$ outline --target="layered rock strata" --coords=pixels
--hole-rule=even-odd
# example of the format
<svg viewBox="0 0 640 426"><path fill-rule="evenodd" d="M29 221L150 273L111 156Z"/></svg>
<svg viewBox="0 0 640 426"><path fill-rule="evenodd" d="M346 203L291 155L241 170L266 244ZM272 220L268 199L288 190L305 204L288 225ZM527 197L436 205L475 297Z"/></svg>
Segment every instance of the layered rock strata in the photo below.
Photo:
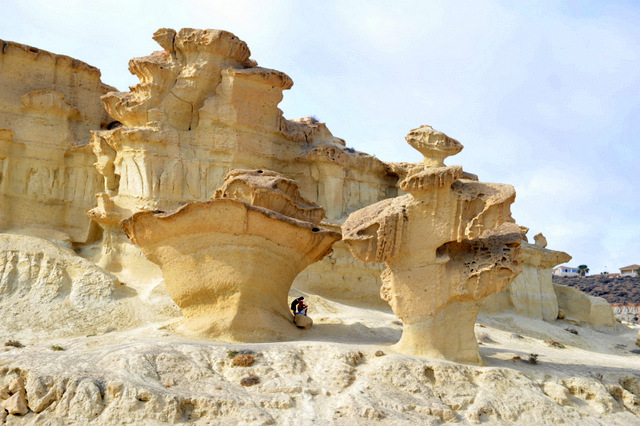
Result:
<svg viewBox="0 0 640 426"><path fill-rule="evenodd" d="M171 213L141 212L124 221L123 225L131 241L141 247L148 259L160 266L169 294L184 313L183 329L188 333L193 333L227 341L266 341L286 339L297 334L288 305L287 298L293 280L306 266L323 258L330 250L332 244L340 239L340 234L320 227L323 210L299 195L297 183L275 172L263 170L235 170L229 174L224 184L215 194L211 201L189 203Z"/></svg>
<svg viewBox="0 0 640 426"><path fill-rule="evenodd" d="M0 230L40 228L39 235L48 230L65 233L73 242L85 242L96 237L96 228L84 212L95 205L95 193L99 191L101 178L93 165L95 158L90 145L90 130L104 128L112 121L102 107L99 97L114 89L101 83L99 70L78 60L16 43L0 40L0 153Z"/></svg>
<svg viewBox="0 0 640 426"><path fill-rule="evenodd" d="M443 166L444 157L463 149L460 143L427 126L410 131L407 141L426 155L423 165L414 167L400 185L407 195L379 202L351 214L342 227L344 239L355 256L363 261L385 262L386 268L383 273L381 294L403 323L403 335L396 349L402 352L477 364L481 363L474 331L474 324L484 298L505 288L522 269L518 259L521 231L511 218L510 205L515 200L515 191L510 185L488 184L462 178L462 166Z"/></svg>
<svg viewBox="0 0 640 426"><path fill-rule="evenodd" d="M103 97L107 112L123 126L114 129L93 132L92 147L98 159L96 166L103 177L104 187L98 195L98 206L89 213L105 230L101 265L118 272L129 257L136 257L117 223L143 210L173 210L188 202L205 201L223 182L230 169L258 169L278 171L299 182L301 195L326 209L327 221L339 224L349 213L374 202L397 194L397 175L384 163L371 156L345 147L344 141L333 136L326 126L314 119L286 120L277 106L284 90L291 88L293 81L283 72L257 66L244 42L227 31L183 29L179 31L160 29L153 36L164 50L130 61L129 70L141 79L128 93L113 92ZM311 280L321 282L323 277L317 276Z"/></svg>
<svg viewBox="0 0 640 426"><path fill-rule="evenodd" d="M0 328L0 337L11 337L20 338L24 335L43 337L84 335L117 328L128 328L139 324L145 310L140 301L134 302L132 297L134 293L121 284L115 276L103 270L91 262L78 256L71 250L41 238L25 235L2 233L0 237L0 310L3 328Z"/></svg>

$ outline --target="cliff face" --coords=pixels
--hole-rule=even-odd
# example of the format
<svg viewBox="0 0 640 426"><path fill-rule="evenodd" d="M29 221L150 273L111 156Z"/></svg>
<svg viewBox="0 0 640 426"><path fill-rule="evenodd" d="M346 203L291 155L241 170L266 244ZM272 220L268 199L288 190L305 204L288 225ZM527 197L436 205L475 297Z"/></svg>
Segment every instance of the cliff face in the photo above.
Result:
<svg viewBox="0 0 640 426"><path fill-rule="evenodd" d="M116 271L126 262L124 255L133 251L117 223L142 210L172 210L187 202L207 200L223 182L227 173L234 168L273 170L299 182L301 195L324 208L327 222L339 224L351 211L396 194L397 175L384 163L372 156L345 148L344 141L333 136L326 126L312 119L286 120L277 106L283 97L282 92L292 87L292 80L280 71L258 67L245 43L226 31L182 29L178 32L162 28L153 37L164 50L130 61L130 71L140 78L140 83L127 93L112 92L103 97L106 109L122 126L115 129L94 132L91 144L98 159L96 166L104 179L104 186L98 195L99 205L89 213L104 228L105 236L101 265ZM305 286L317 288L322 280L318 275L305 275ZM334 270L334 264L326 262L322 270Z"/></svg>
<svg viewBox="0 0 640 426"><path fill-rule="evenodd" d="M510 217L513 187L483 183L459 167L444 167L443 159L461 148L450 138L425 128L410 132L407 140L429 158L422 164L389 164L350 149L314 119L286 120L277 106L292 80L282 72L258 67L245 43L224 30L162 30L153 36L164 50L131 61L130 68L141 80L129 93L118 93L101 83L98 70L77 60L0 40L0 336L0 422L23 424L58 422L73 424L168 422L289 423L309 422L347 424L379 422L407 424L502 422L635 423L640 412L640 361L629 354L637 333L603 334L581 325L608 312L576 292L567 292L561 303L576 333L565 330L566 323L538 321L549 312L547 264L536 255L517 257L520 233ZM346 217L359 209L355 222L368 224L351 235L369 261L388 261L398 274L386 273L382 293L406 324L428 326L409 330L412 342L394 347L404 334L395 315L380 309L382 263L355 260L344 243L335 243L333 252L304 270L294 282L290 295L306 295L315 326L292 337L286 293L294 275L309 261L297 258L307 248L310 262L327 253L319 234L335 239ZM227 326L273 338L268 316L280 316L284 339L305 336L296 342L223 344L217 315L229 307L245 315L238 324L228 316ZM482 324L473 325L482 298L507 286L523 261L526 281L509 289L513 310L494 317L480 316ZM187 310L208 320L217 341L189 339L175 333ZM233 174L214 200L208 201L231 168L249 168L254 175L272 169L284 175L269 181L270 196L252 181ZM425 335L455 359L479 363L479 354L489 367L467 366L397 352L420 353ZM133 239L148 242L147 253L132 245L119 224L124 219L134 224ZM228 357L237 350L253 356L255 363L242 368ZM166 286L157 265L143 257L143 253L166 266ZM229 286L257 282L254 291ZM563 349L544 343L550 338L567 346ZM276 243L264 250L266 238ZM169 296L173 291L180 308Z"/></svg>
<svg viewBox="0 0 640 426"><path fill-rule="evenodd" d="M93 165L95 158L89 144L90 130L106 127L111 120L100 103L100 97L113 88L101 83L99 70L78 60L15 43L0 40L0 151L0 230L32 227L43 228L40 232L51 230L62 232L74 242L85 242L93 237L95 228L84 212L95 205L95 195L100 186L101 178Z"/></svg>

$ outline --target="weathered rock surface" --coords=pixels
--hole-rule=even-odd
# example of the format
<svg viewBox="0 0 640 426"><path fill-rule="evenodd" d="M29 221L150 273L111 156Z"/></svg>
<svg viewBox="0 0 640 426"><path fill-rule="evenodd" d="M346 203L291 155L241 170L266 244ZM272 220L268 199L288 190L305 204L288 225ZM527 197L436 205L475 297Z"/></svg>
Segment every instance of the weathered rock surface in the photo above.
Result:
<svg viewBox="0 0 640 426"><path fill-rule="evenodd" d="M230 172L225 183L210 202L190 203L171 213L141 212L124 221L123 225L132 242L140 246L147 257L160 266L169 294L184 313L184 328L189 332L229 341L269 341L291 338L295 329L286 299L295 276L308 265L321 259L331 250L331 245L340 239L339 233L318 226L323 210L299 195L297 183L271 171L234 170ZM306 218L317 223L300 220L296 217ZM259 203L254 205L242 200Z"/></svg>
<svg viewBox="0 0 640 426"><path fill-rule="evenodd" d="M523 316L550 321L555 321L558 316L558 302L552 279L552 268L559 264L568 262L571 258L567 253L545 249L538 242L540 233L536 237L536 245L522 242L520 257L522 264L523 270L503 292L489 296L483 306L482 311L489 313L503 312L509 310Z"/></svg>
<svg viewBox="0 0 640 426"><path fill-rule="evenodd" d="M101 83L99 70L78 60L16 43L0 40L0 153L0 230L35 227L46 228L65 233L74 241L85 242L96 237L95 229L84 212L95 205L95 193L99 191L101 177L93 165L95 158L89 143L90 130L104 128L111 121L101 105L100 96L114 89Z"/></svg>
<svg viewBox="0 0 640 426"><path fill-rule="evenodd" d="M350 247L354 256L364 261L385 262L387 267L383 273L381 294L404 324L403 335L396 348L406 353L447 359L459 362L480 363L473 326L484 298L505 288L521 270L520 262L517 258L521 237L521 230L511 219L509 207L515 197L515 192L510 185L488 184L462 179L462 168L458 166L447 167L441 165L445 157L463 148L458 142L435 131L427 125L409 132L407 139L412 146L417 146L433 158L424 161L424 166L414 168L400 184L401 188L410 194L376 203L351 214L343 226L343 238Z"/></svg>
<svg viewBox="0 0 640 426"><path fill-rule="evenodd" d="M604 331L610 331L618 326L611 306L605 299L588 295L575 288L554 284L554 290L557 296L559 308L564 312L566 321L578 324L587 324L597 329Z"/></svg>
<svg viewBox="0 0 640 426"><path fill-rule="evenodd" d="M295 424L304 416L305 422L317 424L440 424L447 422L465 424L633 424L637 422L640 399L639 365L637 359L630 359L624 368L606 363L592 366L590 372L573 370L573 363L563 364L549 354L537 365L511 360L501 361L496 353L487 359L493 365L488 367L465 366L436 360L416 358L393 353L385 346L386 356L376 357L377 346L339 345L319 342L242 345L227 345L185 341L175 337L163 337L152 331L143 341L131 336L114 337L108 344L92 338L74 342L66 352L53 352L45 348L17 349L0 353L0 389L18 377L24 379L29 412L24 415L8 415L8 424L60 423L73 425L98 424L166 423ZM250 347L256 360L250 367L236 367L227 355L229 349L241 350ZM257 377L260 383L250 387L241 387L242 378ZM586 353L578 353L578 359L571 360L580 364Z"/></svg>
<svg viewBox="0 0 640 426"><path fill-rule="evenodd" d="M546 248L548 243L547 242L546 237L541 233L539 233L534 236L534 240L536 245L542 248ZM564 261L562 262L568 262L568 260Z"/></svg>
<svg viewBox="0 0 640 426"><path fill-rule="evenodd" d="M152 210L171 211L188 202L205 201L221 186L227 173L233 169L256 169L277 171L298 182L302 196L325 209L328 221L339 222L351 212L372 203L397 194L397 175L384 163L372 156L346 148L342 140L333 136L326 126L313 119L286 120L277 106L284 90L291 88L293 82L287 75L279 71L258 67L245 43L227 31L183 29L179 31L160 29L153 37L165 49L149 56L130 60L130 70L142 81L128 93L113 92L103 97L106 108L114 119L124 124L119 128L94 132L92 146L98 160L96 166L104 179L104 188L98 196L98 206L89 213L104 229L101 265L116 273L135 253L128 244L117 223L139 211ZM324 282L322 275L307 276L311 286ZM326 262L325 269L332 270L334 265Z"/></svg>
<svg viewBox="0 0 640 426"><path fill-rule="evenodd" d="M116 277L68 249L37 237L15 234L0 234L0 316L2 320L0 336L20 339L24 334L30 338L38 336L67 336L93 333L136 326L149 321L172 318L161 311L162 303L150 308L142 299L135 298L136 292L120 283Z"/></svg>

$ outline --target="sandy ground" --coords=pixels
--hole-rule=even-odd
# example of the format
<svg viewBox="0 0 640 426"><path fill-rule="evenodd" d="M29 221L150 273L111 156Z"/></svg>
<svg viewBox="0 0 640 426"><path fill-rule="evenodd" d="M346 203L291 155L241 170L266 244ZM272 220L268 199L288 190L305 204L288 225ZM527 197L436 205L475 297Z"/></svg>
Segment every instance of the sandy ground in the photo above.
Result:
<svg viewBox="0 0 640 426"><path fill-rule="evenodd" d="M387 424L493 423L498 424L640 424L640 354L634 353L637 329L622 326L616 334L607 334L559 321L553 324L508 314L480 317L475 328L485 366L467 366L439 360L411 357L395 353L392 345L401 337L401 324L391 312L352 306L306 294L315 325L298 341L252 344L231 344L184 337L171 331L179 319L134 328L67 338L35 339L16 331L15 336L25 347L0 346L0 385L20 375L25 378L31 411L23 416L7 416L6 424L87 424L166 424L185 423L208 424L236 423L257 424L366 424L376 422ZM228 351L250 351L256 362L250 367L234 367ZM242 379L255 377L260 382L252 386L241 386ZM564 348L553 347L544 341L552 339L563 344ZM537 354L537 364L528 362L532 354ZM54 344L65 350L52 350ZM12 330L1 330L6 337Z"/></svg>

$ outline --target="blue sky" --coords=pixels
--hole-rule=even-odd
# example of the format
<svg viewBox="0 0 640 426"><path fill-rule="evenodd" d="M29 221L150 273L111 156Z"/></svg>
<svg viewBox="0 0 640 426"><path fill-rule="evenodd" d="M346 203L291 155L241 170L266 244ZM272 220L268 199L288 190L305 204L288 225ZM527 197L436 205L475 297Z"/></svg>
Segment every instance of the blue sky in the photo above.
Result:
<svg viewBox="0 0 640 426"><path fill-rule="evenodd" d="M640 2L628 1L403 1L217 1L90 1L4 1L0 18L0 37L80 59L101 69L104 82L123 90L138 81L127 72L127 60L160 49L150 37L158 27L226 29L246 41L259 65L285 71L295 83L280 105L287 118L315 115L350 146L388 161L419 161L421 156L403 141L409 130L426 123L460 141L466 148L446 164L460 164L487 182L512 183L518 192L512 213L519 224L530 227L530 238L539 231L548 236L549 248L566 251L574 257L570 265L586 264L596 273L640 262L640 17Z"/></svg>

